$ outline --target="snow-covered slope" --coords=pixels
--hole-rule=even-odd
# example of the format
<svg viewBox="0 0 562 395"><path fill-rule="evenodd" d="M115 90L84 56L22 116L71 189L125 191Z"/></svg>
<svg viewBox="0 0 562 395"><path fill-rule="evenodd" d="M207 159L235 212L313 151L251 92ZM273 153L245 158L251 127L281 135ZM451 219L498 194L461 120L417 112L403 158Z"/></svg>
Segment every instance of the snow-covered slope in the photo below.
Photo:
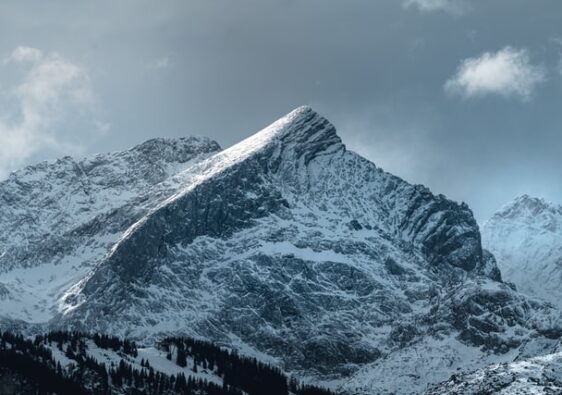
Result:
<svg viewBox="0 0 562 395"><path fill-rule="evenodd" d="M470 209L385 172L367 160L347 150L330 123L308 107L301 107L253 136L228 149L209 156L214 147L194 157L174 175L147 186L145 191L119 203L57 239L56 247L40 248L25 261L7 245L0 282L11 285L4 306L11 306L16 298L14 272L42 264L43 279L67 262L80 268L72 278L27 310L41 315L6 312L6 317L47 322L50 327L98 331L148 340L171 334L183 334L212 340L275 363L297 375L352 393L394 392L407 393L424 391L427 383L445 380L457 369L476 369L494 362L510 361L524 352L531 355L553 348L560 329L559 314L540 301L522 296L503 283L493 257L482 249L479 230Z"/></svg>
<svg viewBox="0 0 562 395"><path fill-rule="evenodd" d="M562 352L557 352L542 356L518 360L514 362L496 364L468 373L455 374L447 381L434 386L427 391L427 395L456 395L460 394L467 395L495 394L502 395L523 395L527 394L544 395L562 394Z"/></svg>
<svg viewBox="0 0 562 395"><path fill-rule="evenodd" d="M95 156L79 161L66 157L55 162L46 162L12 173L8 179L0 183L0 310L0 318L20 319L29 322L44 322L53 317L58 307L59 300L69 287L82 278L106 253L124 231L148 210L175 190L183 180L176 174L221 149L218 144L206 138L152 139L127 151Z"/></svg>
<svg viewBox="0 0 562 395"><path fill-rule="evenodd" d="M513 282L521 292L541 297L562 308L562 206L549 203L542 199L531 197L524 195L505 206L483 225L482 234L484 246L494 254L503 276L506 281Z"/></svg>
<svg viewBox="0 0 562 395"><path fill-rule="evenodd" d="M152 347L141 347L133 341L104 335L57 331L41 334L28 338L8 332L0 333L0 391L1 395L29 394L92 395L101 394L124 395L138 394L149 395L260 395L265 393L273 395L335 395L322 388L299 382L295 377L289 378L279 368L240 355L236 352L222 349L208 342L187 338L165 338Z"/></svg>

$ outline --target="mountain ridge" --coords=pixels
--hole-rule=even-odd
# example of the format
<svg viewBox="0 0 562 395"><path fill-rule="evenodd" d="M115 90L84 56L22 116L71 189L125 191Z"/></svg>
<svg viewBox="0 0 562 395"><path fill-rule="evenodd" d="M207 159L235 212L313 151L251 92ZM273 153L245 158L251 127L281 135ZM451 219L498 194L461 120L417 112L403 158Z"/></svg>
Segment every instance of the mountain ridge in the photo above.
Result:
<svg viewBox="0 0 562 395"><path fill-rule="evenodd" d="M2 304L4 311L18 312L15 317L33 321L45 317L41 309L31 308L52 293L60 296L59 288L70 281L75 281L94 265L87 255L99 256L113 241L116 233L130 221L160 199L158 195L175 186L174 177L178 170L204 158L221 148L218 144L207 138L181 138L177 139L153 139L125 151L97 155L81 160L75 160L69 157L24 168L0 183L0 224L4 230L0 235L0 271L5 273L11 269L17 269L6 284L1 283L7 277L0 279L0 289L4 289L4 296L13 294ZM50 265L51 269L65 272L60 284L46 287L42 272L37 277L25 268ZM73 246L78 239L100 231L105 226L105 236L101 239L84 242L81 252L77 253L79 262L72 262L70 258ZM167 181L171 186L154 191L153 186ZM10 309L9 303L16 306ZM53 274L47 273L47 279Z"/></svg>
<svg viewBox="0 0 562 395"><path fill-rule="evenodd" d="M518 220L535 222L542 221L550 222L547 225L550 231L555 231L562 227L562 223L559 223L562 212L562 205L550 202L543 198L535 197L525 194L517 197L512 201L502 207L482 226L486 227L487 222L492 221L496 218L513 218Z"/></svg>
<svg viewBox="0 0 562 395"><path fill-rule="evenodd" d="M128 194L108 205L89 207L88 219L29 257L30 266L13 254L0 259L7 271L0 273L0 281L9 292L0 298L0 306L24 306L28 313L10 312L12 318L40 317L35 321L49 328L93 331L148 340L177 334L210 340L291 369L293 373L350 393L422 391L429 382L444 381L455 369L476 368L553 348L560 319L553 309L532 298L523 297L502 281L492 255L483 250L479 228L469 207L433 193L422 185L411 185L345 148L333 125L310 108L302 106L251 137L221 152L211 143L193 151L189 159L158 178L159 168L150 167L136 177L155 181L146 188L146 183L133 180ZM31 296L40 288L45 299L18 302L15 287L23 285ZM47 280L62 267L73 275ZM401 373L401 383L387 380L388 372ZM26 217L42 215L30 206ZM20 200L32 199L34 194L22 194ZM71 186L75 179L62 178Z"/></svg>

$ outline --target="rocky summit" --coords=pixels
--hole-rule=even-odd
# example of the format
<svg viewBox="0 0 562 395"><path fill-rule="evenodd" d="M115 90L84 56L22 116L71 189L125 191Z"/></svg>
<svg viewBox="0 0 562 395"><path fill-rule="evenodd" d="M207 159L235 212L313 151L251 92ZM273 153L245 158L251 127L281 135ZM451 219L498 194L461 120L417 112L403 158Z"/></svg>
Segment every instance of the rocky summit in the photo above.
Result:
<svg viewBox="0 0 562 395"><path fill-rule="evenodd" d="M424 186L410 184L346 149L332 124L308 107L300 107L247 139L227 149L208 139L151 140L130 150L79 160L67 158L30 167L14 173L0 185L0 314L3 328L17 328L30 334L40 330L67 329L123 336L145 343L176 335L208 340L275 365L297 378L326 386L340 393L359 394L386 393L421 393L455 373L555 352L562 328L558 311L550 304L516 291L512 284L504 282L493 255L482 247L479 228L468 206L434 194Z"/></svg>

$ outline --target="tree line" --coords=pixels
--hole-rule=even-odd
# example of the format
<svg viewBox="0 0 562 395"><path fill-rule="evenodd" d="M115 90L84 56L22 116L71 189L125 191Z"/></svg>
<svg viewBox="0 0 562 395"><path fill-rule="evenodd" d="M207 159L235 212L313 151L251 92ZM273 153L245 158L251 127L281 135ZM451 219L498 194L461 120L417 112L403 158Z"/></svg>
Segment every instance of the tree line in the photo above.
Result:
<svg viewBox="0 0 562 395"><path fill-rule="evenodd" d="M165 374L151 366L148 360L142 359L138 365L138 347L135 342L103 334L87 334L76 332L55 331L29 338L8 332L0 332L0 374L0 380L11 377L12 381L31 388L33 393L42 394L102 395L118 393L136 395L170 395L174 394L197 395L255 395L267 393L273 395L334 395L330 391L314 386L300 384L297 380L288 378L280 369L251 358L240 356L234 351L223 350L212 343L189 338L171 337L160 342L158 346L172 362L185 369L185 373ZM88 353L88 345L91 341L100 349L110 350L119 355L119 363L101 364ZM53 353L57 348L66 358L65 366L61 365L61 356L54 357ZM219 379L208 382L199 372L205 372Z"/></svg>

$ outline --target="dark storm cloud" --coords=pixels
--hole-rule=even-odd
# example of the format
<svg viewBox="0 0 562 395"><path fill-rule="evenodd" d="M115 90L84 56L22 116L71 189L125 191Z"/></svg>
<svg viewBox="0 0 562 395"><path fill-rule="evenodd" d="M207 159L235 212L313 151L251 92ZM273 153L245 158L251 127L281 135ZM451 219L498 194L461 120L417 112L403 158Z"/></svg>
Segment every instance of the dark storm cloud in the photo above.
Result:
<svg viewBox="0 0 562 395"><path fill-rule="evenodd" d="M430 1L367 0L363 1L307 0L264 1L224 0L208 1L35 2L3 2L0 6L2 33L0 55L7 56L19 45L39 49L45 53L56 52L88 71L89 82L98 102L94 116L69 118L57 136L70 140L77 135L86 152L116 150L155 136L208 135L228 147L301 104L310 104L334 123L350 149L357 150L382 167L413 182L426 184L436 192L470 203L480 221L517 194L530 193L562 202L562 186L559 175L562 164L562 143L559 105L562 94L562 79L559 71L562 3L545 0ZM447 93L443 86L457 75L466 59L481 59L484 53L497 54L506 48L527 56L527 64L544 72L542 83L532 84L527 100L504 94L464 95ZM0 87L12 86L20 74L0 74ZM56 153L42 150L36 157L52 156Z"/></svg>

